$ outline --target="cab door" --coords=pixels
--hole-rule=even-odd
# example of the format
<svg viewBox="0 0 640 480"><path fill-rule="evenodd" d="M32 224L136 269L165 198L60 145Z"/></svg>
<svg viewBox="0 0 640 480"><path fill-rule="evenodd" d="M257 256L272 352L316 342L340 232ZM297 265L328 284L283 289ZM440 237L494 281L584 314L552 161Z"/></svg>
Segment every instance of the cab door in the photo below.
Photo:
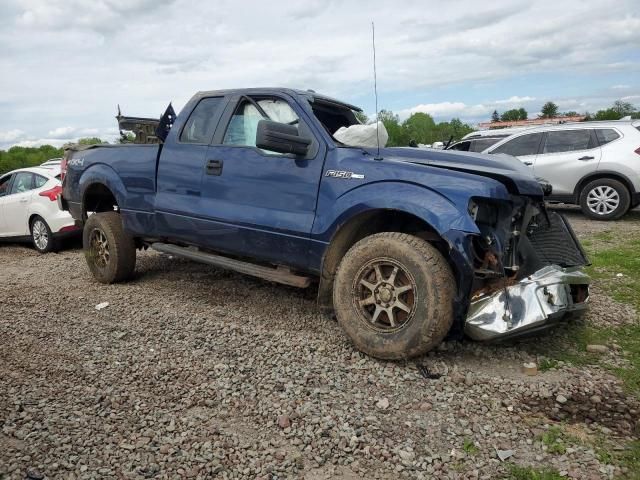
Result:
<svg viewBox="0 0 640 480"><path fill-rule="evenodd" d="M233 98L223 116L207 154L207 162L203 169L201 206L199 228L204 241L212 249L241 254L251 252L254 257L269 262L304 268L309 260L310 235L315 214L319 185L323 170L325 147L316 137L303 111L290 97L283 95L252 95ZM300 135L312 140L307 155L298 156L259 149L256 145L256 133L258 123L262 118L296 126Z"/></svg>
<svg viewBox="0 0 640 480"><path fill-rule="evenodd" d="M535 159L534 170L535 176L547 180L553 187L552 196L565 195L573 195L578 181L587 175L596 171L601 158L601 150L599 146L593 129L584 128L582 129L562 129L546 131L540 151Z"/></svg>
<svg viewBox="0 0 640 480"><path fill-rule="evenodd" d="M29 210L29 206L33 192L33 173L23 171L15 173L9 194L1 198L5 225L5 231L7 236L24 236L29 234L28 216Z"/></svg>
<svg viewBox="0 0 640 480"><path fill-rule="evenodd" d="M5 218L4 213L4 209L5 197L10 193L11 183L13 176L11 173L0 178L0 237L7 235L7 227Z"/></svg>

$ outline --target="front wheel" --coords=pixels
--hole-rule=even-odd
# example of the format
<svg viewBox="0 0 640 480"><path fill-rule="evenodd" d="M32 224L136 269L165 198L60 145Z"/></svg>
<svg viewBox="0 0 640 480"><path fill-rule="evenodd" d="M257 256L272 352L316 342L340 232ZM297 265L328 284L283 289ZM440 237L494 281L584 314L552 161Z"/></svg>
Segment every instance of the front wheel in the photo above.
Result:
<svg viewBox="0 0 640 480"><path fill-rule="evenodd" d="M367 237L354 245L343 258L338 269L334 283L334 306L338 321L357 348L371 356L383 359L405 359L423 355L441 342L453 324L453 304L456 288L456 284L451 270L442 254L428 242L410 235L392 232L386 232Z"/></svg>
<svg viewBox="0 0 640 480"><path fill-rule="evenodd" d="M105 212L91 215L85 224L83 232L83 248L86 260L90 270L94 276L99 282L107 284L124 281L131 277L135 269L136 257L136 249L134 239L124 231L120 215L116 212Z"/></svg>
<svg viewBox="0 0 640 480"><path fill-rule="evenodd" d="M580 197L580 205L582 210L585 215L593 219L600 220L614 220L620 218L629 210L631 202L629 191L620 181L606 178L602 178L593 181L589 183L582 189Z"/></svg>

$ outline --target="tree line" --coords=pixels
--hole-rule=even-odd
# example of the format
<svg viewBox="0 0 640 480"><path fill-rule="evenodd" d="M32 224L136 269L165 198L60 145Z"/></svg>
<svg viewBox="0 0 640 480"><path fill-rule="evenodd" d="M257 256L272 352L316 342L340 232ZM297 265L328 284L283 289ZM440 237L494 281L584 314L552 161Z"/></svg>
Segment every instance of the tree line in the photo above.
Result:
<svg viewBox="0 0 640 480"><path fill-rule="evenodd" d="M432 144L438 141L446 143L450 140L456 141L474 130L471 126L462 122L459 118L454 118L447 122L435 122L432 116L426 113L419 112L413 114L401 123L399 117L391 111L385 110L381 110L379 118L383 123L389 136L387 146L416 146L419 144Z"/></svg>
<svg viewBox="0 0 640 480"><path fill-rule="evenodd" d="M48 160L55 158L61 158L64 152L63 148L55 147L51 145L44 145L37 147L29 147L15 146L10 148L6 151L0 149L0 175L16 169L37 166ZM96 137L89 138L81 138L76 143L86 145L107 143Z"/></svg>
<svg viewBox="0 0 640 480"><path fill-rule="evenodd" d="M640 119L640 111L633 104L620 100L616 100L612 106L606 109L599 110L594 114L587 112L581 114L575 111L570 111L560 112L558 105L553 102L549 101L544 104L538 117L541 118L568 117L582 115L586 118L584 121L599 120L619 120L624 117L629 116L633 119ZM496 110L493 111L491 122L528 120L528 112L522 107L517 109L511 109L506 111L501 114Z"/></svg>

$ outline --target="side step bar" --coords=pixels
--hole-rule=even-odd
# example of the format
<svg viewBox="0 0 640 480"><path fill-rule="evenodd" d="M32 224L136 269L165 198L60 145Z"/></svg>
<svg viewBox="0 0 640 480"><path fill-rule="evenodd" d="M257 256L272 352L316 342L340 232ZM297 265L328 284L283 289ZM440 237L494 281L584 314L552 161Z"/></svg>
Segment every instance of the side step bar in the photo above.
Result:
<svg viewBox="0 0 640 480"><path fill-rule="evenodd" d="M156 242L151 245L151 248L157 251L189 259L195 261L234 271L275 282L301 288L305 288L309 286L312 278L296 275L285 269L267 267L222 256L203 252L189 247L183 247L171 244Z"/></svg>

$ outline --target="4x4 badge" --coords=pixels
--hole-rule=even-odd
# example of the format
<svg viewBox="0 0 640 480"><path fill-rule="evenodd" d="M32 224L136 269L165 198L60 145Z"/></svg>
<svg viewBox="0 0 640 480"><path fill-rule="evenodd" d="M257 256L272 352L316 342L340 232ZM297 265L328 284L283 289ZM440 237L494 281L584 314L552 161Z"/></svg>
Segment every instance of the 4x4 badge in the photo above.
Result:
<svg viewBox="0 0 640 480"><path fill-rule="evenodd" d="M353 172L345 171L327 170L325 174L326 177L330 177L346 179L363 179L366 177L362 174L358 174Z"/></svg>

